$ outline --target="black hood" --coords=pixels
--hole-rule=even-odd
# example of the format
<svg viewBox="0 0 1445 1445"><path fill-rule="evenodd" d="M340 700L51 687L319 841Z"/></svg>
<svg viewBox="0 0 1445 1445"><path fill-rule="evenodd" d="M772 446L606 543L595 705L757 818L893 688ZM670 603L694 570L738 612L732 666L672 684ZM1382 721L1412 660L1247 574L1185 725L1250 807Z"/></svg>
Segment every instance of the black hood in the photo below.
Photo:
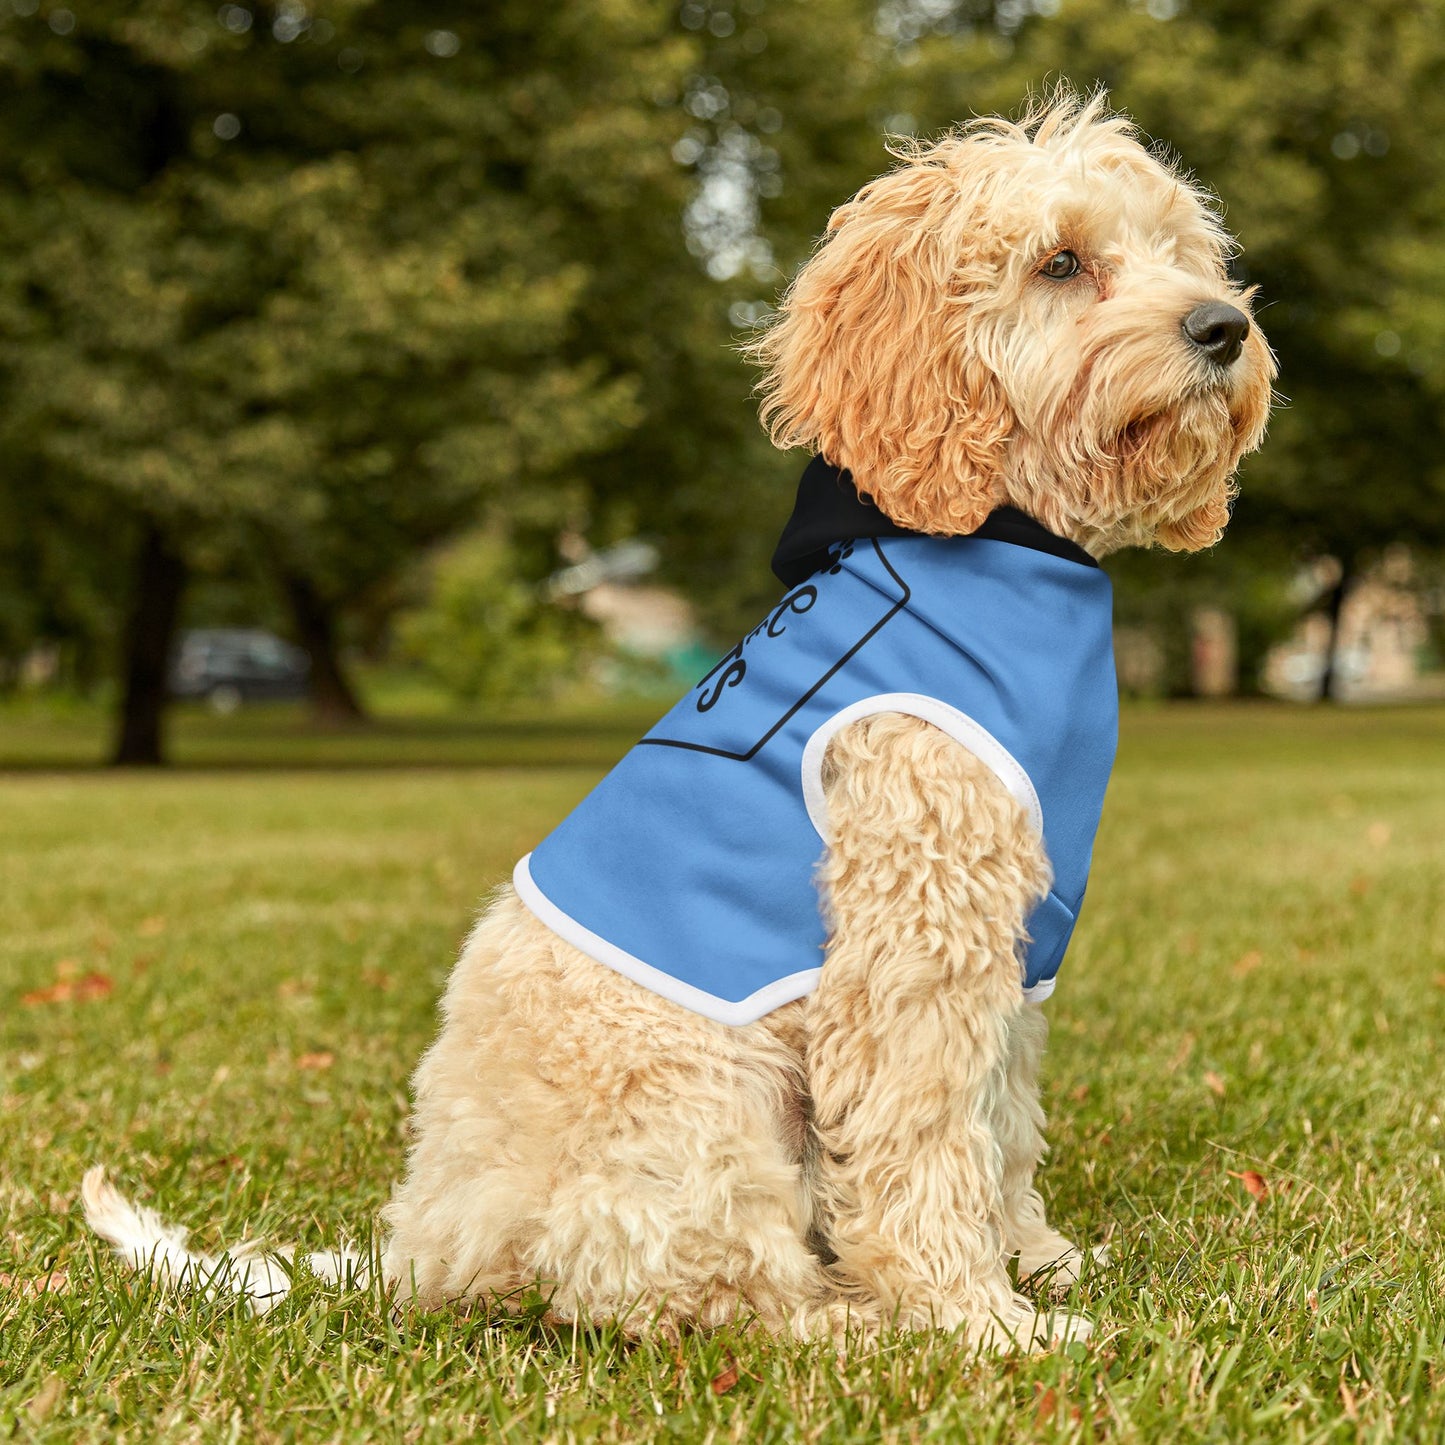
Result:
<svg viewBox="0 0 1445 1445"><path fill-rule="evenodd" d="M797 585L826 563L830 547L841 541L868 538L925 535L899 525L887 517L867 495L859 492L849 471L837 468L818 455L811 461L801 477L794 509L784 528L772 560L772 572L787 586ZM1027 514L1008 505L994 510L972 536L1024 546L1095 568L1099 564L1080 546L1049 531Z"/></svg>

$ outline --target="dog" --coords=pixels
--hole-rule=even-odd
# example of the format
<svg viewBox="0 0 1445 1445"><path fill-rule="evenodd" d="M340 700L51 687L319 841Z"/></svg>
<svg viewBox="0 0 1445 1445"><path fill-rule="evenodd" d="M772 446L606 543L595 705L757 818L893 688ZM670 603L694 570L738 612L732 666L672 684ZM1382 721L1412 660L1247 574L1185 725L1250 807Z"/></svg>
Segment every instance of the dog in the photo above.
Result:
<svg viewBox="0 0 1445 1445"><path fill-rule="evenodd" d="M1040 1348L1088 1335L1089 1320L1037 1306L1009 1277L1075 1280L1085 1256L1048 1223L1034 1175L1045 1148L1038 1084L1048 993L1080 904L1116 735L1108 583L1096 561L1124 545L1196 551L1222 536L1240 459L1263 440L1275 361L1227 267L1233 248L1214 203L1098 97L1059 91L1017 120L977 119L935 141L901 144L895 166L839 208L750 352L762 368L762 416L776 445L815 452L775 564L787 594L519 868L477 922L445 992L441 1032L417 1068L408 1170L387 1208L382 1272L398 1300L510 1302L540 1287L556 1320L608 1319L664 1336L744 1319L780 1336L869 1339L890 1328L950 1328L978 1349ZM174 1278L220 1276L263 1308L286 1287L270 1264L196 1257L156 1216L130 1207L95 1169L83 1190L89 1222L131 1260Z"/></svg>

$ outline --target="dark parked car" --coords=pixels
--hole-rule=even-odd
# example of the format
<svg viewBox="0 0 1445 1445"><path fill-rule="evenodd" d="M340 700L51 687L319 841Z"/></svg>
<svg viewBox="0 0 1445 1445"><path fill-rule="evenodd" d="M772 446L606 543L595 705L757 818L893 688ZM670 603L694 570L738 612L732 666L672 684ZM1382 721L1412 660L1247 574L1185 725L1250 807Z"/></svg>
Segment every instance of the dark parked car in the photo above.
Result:
<svg viewBox="0 0 1445 1445"><path fill-rule="evenodd" d="M306 696L310 666L306 652L262 629L199 629L184 633L171 668L169 683L172 696L185 699L205 699L219 712L232 712L244 702L300 698Z"/></svg>

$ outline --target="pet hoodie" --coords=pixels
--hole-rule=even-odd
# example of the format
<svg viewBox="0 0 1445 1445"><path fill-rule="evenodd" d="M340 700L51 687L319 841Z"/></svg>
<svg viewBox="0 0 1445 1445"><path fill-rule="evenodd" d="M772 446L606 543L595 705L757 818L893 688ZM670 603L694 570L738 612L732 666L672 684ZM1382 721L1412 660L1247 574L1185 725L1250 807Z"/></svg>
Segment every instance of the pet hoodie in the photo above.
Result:
<svg viewBox="0 0 1445 1445"><path fill-rule="evenodd" d="M1110 581L1086 552L1012 508L1001 508L972 536L941 538L906 532L856 493L849 475L818 458L807 469L773 568L790 589L515 870L514 885L523 903L556 933L595 959L685 1007L726 1024L745 1025L817 987L827 932L814 876L829 833L820 771L828 741L842 726L873 713L898 712L924 719L959 741L992 769L1039 830L1053 870L1053 888L1030 915L1020 966L1024 996L1038 1001L1050 993L1081 904L1118 732Z"/></svg>

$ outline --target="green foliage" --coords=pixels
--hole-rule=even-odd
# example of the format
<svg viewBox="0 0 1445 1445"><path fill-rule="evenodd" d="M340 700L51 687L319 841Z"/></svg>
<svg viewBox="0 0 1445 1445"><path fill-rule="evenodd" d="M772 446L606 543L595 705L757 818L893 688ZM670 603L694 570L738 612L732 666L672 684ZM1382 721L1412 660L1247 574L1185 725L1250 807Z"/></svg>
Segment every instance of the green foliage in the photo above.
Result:
<svg viewBox="0 0 1445 1445"><path fill-rule="evenodd" d="M663 576L686 591L716 635L730 638L751 623L777 587L767 565L806 458L774 452L759 429L751 388L754 377L735 352L822 233L831 209L888 162L879 139L895 74L873 30L871 0L685 0L667 9L692 48L690 69L677 87L656 94L678 122L672 169L680 184L680 229L652 225L611 242L612 280L587 313L595 345L612 348L619 365L646 375L647 421L581 467L592 489L591 532L599 544L637 531L661 542ZM675 259L682 238L692 253L688 272L677 272Z"/></svg>
<svg viewBox="0 0 1445 1445"><path fill-rule="evenodd" d="M765 561L792 495L799 459L775 455L760 434L735 343L761 317L840 201L885 166L884 129L932 131L977 111L1007 109L1055 76L1101 84L1227 200L1288 397L1263 454L1249 463L1232 540L1282 572L1302 553L1362 556L1403 535L1418 548L1445 547L1445 310L1437 283L1445 172L1436 138L1445 122L1445 0L1196 0L1188 5L1091 0L1036 6L980 0L502 0L447 19L413 0L207 6L182 0L100 0L76 10L0 5L0 651L13 655L35 636L84 638L94 658L113 640L127 550L157 520L200 572L305 574L325 601L381 630L412 559L451 534L495 522L543 565L563 525L600 545L639 532L660 541L666 570L722 634L737 631L772 587Z"/></svg>
<svg viewBox="0 0 1445 1445"><path fill-rule="evenodd" d="M0 939L0 1435L27 1441L496 1441L1157 1442L1439 1441L1445 1433L1439 1085L1445 1024L1440 888L1445 802L1439 759L1441 709L1310 711L1260 707L1128 710L1087 906L1056 998L1044 1086L1052 1147L1042 1187L1061 1229L1113 1249L1076 1300L1100 1325L1088 1348L1013 1362L977 1361L952 1337L912 1336L862 1359L731 1330L670 1346L453 1311L396 1315L370 1290L331 1290L310 1279L263 1321L225 1304L160 1298L86 1240L74 1203L82 1170L104 1159L136 1198L188 1226L201 1249L250 1234L322 1249L347 1234L365 1244L405 1156L405 1078L436 1029L436 999L482 893L564 813L647 722L631 712L581 731L548 707L522 723L354 739L378 768L201 771L163 778L43 773L6 782L6 926ZM309 737L243 713L224 721L233 750L195 757L299 761ZM58 965L110 978L109 995L21 1006L22 995L54 988ZM1250 1169L1271 1186L1257 1202L1235 1176Z"/></svg>
<svg viewBox="0 0 1445 1445"><path fill-rule="evenodd" d="M685 57L640 6L499 7L455 33L430 30L419 6L336 5L294 35L283 6L238 33L225 16L153 3L92 5L64 38L37 16L0 19L0 81L9 87L0 140L0 367L8 380L1 419L10 448L45 468L53 486L94 488L193 541L219 533L303 573L343 602L386 582L417 548L519 492L546 518L541 482L564 498L567 465L639 421L637 379L568 344L590 273L585 236L558 223L539 194L555 179L559 142L626 196L643 157L666 148L637 127L650 73L675 69ZM613 77L591 65L591 45L631 50L634 66Z"/></svg>
<svg viewBox="0 0 1445 1445"><path fill-rule="evenodd" d="M601 644L595 628L576 610L565 610L543 599L536 584L519 576L513 551L494 533L480 532L460 539L430 561L426 601L399 614L396 626L402 656L420 666L459 701L495 703L549 695L579 676L587 662L599 655Z"/></svg>
<svg viewBox="0 0 1445 1445"><path fill-rule="evenodd" d="M106 670L100 646L118 629L117 600L125 585L122 560L130 529L124 511L110 498L85 489L60 484L46 468L12 454L7 461L0 430L0 690L13 683L17 662L39 638L63 645L66 683L86 687Z"/></svg>
<svg viewBox="0 0 1445 1445"><path fill-rule="evenodd" d="M801 253L872 150L865 3L743 5L731 30L706 8L657 0L567 0L543 7L512 0L440 22L430 7L367 0L206 8L165 0L96 0L69 26L0 6L0 494L21 474L116 518L105 539L111 556L142 519L157 519L201 571L234 572L240 558L307 577L329 603L383 618L416 551L489 517L544 552L564 522L603 542L640 530L663 539L671 573L731 627L766 588L765 549L790 500L795 464L772 454L757 430L729 304L757 307ZM719 179L741 196L744 229L767 212L741 273L722 266L697 201ZM15 637L90 617L73 606L52 621L15 608ZM0 554L0 593L20 597L35 578ZM72 570L105 571L96 546ZM840 65L855 103L837 106Z"/></svg>

